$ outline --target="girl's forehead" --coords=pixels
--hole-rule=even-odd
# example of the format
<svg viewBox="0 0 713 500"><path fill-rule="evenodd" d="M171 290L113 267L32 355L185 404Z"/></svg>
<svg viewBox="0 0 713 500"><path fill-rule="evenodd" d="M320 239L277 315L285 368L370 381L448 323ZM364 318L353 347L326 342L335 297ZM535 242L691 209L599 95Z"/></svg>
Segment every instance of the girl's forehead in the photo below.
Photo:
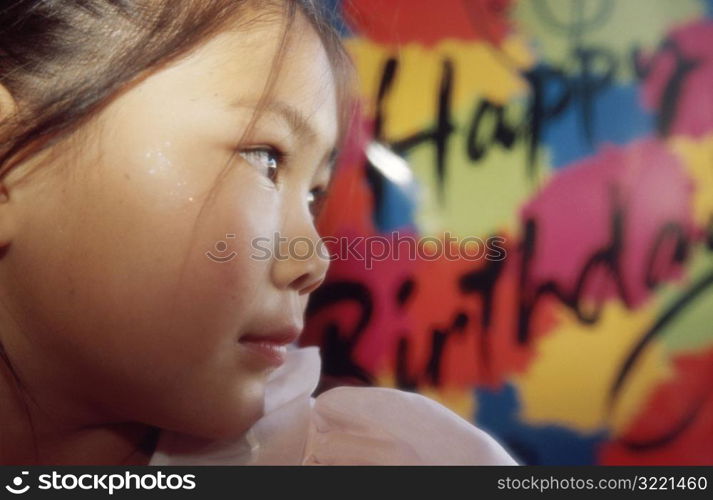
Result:
<svg viewBox="0 0 713 500"><path fill-rule="evenodd" d="M204 57L212 58L222 63L226 63L242 55L237 62L245 66L259 66L273 63L273 57L263 57L289 54L293 57L298 56L306 51L317 51L324 50L323 45L313 26L298 9L292 18L288 19L284 13L267 16L260 15L249 17L247 21L242 18L226 25L226 28L202 43L194 51Z"/></svg>
<svg viewBox="0 0 713 500"><path fill-rule="evenodd" d="M231 103L237 102L256 101L264 97L268 108L281 111L282 115L292 118L292 124L300 122L307 126L296 126L293 128L310 130L318 143L333 144L336 133L337 100L334 73L328 54L320 38L306 19L301 15L297 15L285 33L286 25L276 21L266 23L246 33L235 33L236 40L229 40L218 49L218 59L225 63L219 67L219 85L233 88L225 92L232 96Z"/></svg>
<svg viewBox="0 0 713 500"><path fill-rule="evenodd" d="M222 32L208 40L195 51L164 70L152 75L143 85L143 91L132 96L133 108L142 112L147 99L165 109L173 109L183 103L200 112L201 119L209 120L212 112L217 117L225 114L249 113L258 107L262 108L261 117L266 125L277 123L274 119L278 117L296 130L309 131L314 140L309 143L322 152L333 149L339 127L335 81L330 59L320 38L311 25L302 15L297 15L289 26L274 17L242 30L236 29Z"/></svg>
<svg viewBox="0 0 713 500"><path fill-rule="evenodd" d="M189 66L188 71L196 73L208 84L214 81L230 86L239 91L249 87L263 89L269 82L273 92L285 91L300 94L318 89L318 93L333 93L334 80L330 61L323 43L308 20L298 11L290 23L285 19L273 16L255 23L239 24L240 29L226 30L206 41L189 56L178 63L174 69L179 72Z"/></svg>

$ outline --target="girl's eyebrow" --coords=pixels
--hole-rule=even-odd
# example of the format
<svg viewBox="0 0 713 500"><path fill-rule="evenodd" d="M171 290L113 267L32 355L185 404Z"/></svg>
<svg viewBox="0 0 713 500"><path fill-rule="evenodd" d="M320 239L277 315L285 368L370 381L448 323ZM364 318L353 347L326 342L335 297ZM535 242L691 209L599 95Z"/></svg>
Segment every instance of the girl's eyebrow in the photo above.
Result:
<svg viewBox="0 0 713 500"><path fill-rule="evenodd" d="M256 100L240 98L230 102L230 107L257 110L259 106L263 106L261 111L278 115L287 123L293 134L299 136L304 140L314 143L318 143L318 135L303 113L291 105L279 100L269 100L264 103L260 103Z"/></svg>

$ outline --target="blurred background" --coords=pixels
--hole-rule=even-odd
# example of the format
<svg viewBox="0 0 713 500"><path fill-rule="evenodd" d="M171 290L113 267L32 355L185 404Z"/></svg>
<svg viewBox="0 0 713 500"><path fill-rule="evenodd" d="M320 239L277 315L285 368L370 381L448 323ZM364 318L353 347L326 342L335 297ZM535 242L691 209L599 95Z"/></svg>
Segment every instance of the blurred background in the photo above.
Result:
<svg viewBox="0 0 713 500"><path fill-rule="evenodd" d="M339 384L372 384L420 392L437 400L496 437L522 464L713 464L713 0L331 0L338 23L359 74L359 107L320 226L323 236L345 237L372 260L342 254L332 262L326 282L311 298L303 344L321 346L325 371L320 391ZM393 252L394 233L446 243L445 234L457 238L478 237L489 248L485 258L452 259L435 252L413 258ZM380 237L381 244L370 248L368 238Z"/></svg>

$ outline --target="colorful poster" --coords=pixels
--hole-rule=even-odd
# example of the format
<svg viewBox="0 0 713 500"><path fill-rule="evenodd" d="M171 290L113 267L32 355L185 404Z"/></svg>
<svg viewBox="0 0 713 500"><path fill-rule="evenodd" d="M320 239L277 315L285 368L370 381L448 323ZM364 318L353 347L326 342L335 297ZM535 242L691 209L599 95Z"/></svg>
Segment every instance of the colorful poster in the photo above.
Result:
<svg viewBox="0 0 713 500"><path fill-rule="evenodd" d="M495 436L523 464L713 464L713 0L666 0L353 0L332 2L359 78L358 112L319 229L332 239L332 262L326 282L310 299L304 343L322 346L325 374L322 390L336 384L373 384L417 391L433 397Z"/></svg>

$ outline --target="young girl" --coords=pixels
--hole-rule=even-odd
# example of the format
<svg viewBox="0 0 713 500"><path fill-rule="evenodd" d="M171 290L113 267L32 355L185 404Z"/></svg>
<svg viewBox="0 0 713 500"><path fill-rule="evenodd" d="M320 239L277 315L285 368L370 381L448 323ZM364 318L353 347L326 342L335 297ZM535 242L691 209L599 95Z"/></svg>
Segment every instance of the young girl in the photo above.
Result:
<svg viewBox="0 0 713 500"><path fill-rule="evenodd" d="M320 252L305 253L293 245L286 258L256 258L249 252L259 240L278 250L290 240L311 247L319 242L313 220L329 184L335 156L345 130L348 63L341 44L312 1L184 0L13 0L0 6L0 464L511 464L515 463L495 440L445 408L419 395L381 388L337 388L311 399L321 369L317 348L287 349L300 336L307 299L324 278L329 260Z"/></svg>

